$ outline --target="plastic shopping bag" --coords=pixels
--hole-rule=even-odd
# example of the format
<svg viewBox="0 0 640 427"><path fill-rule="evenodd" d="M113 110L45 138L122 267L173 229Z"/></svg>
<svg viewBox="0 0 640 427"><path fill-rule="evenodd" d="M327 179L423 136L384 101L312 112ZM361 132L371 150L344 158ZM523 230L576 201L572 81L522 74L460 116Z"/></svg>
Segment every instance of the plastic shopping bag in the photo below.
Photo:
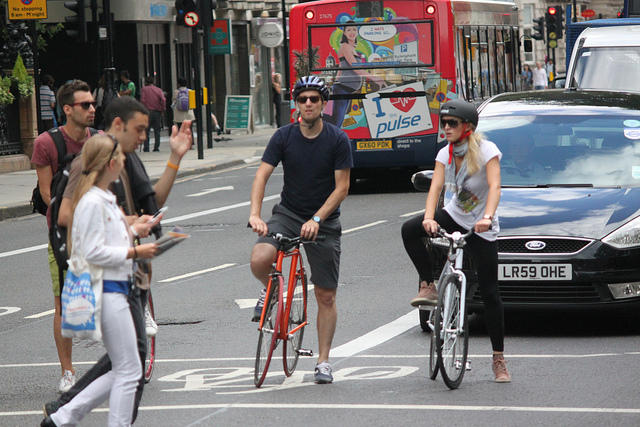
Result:
<svg viewBox="0 0 640 427"><path fill-rule="evenodd" d="M101 328L100 324L102 291L102 268L96 267L89 264L82 258L73 254L68 262L69 266L67 272L61 297L62 309L62 323L61 327L63 336L69 338L73 337L98 341L101 341Z"/></svg>

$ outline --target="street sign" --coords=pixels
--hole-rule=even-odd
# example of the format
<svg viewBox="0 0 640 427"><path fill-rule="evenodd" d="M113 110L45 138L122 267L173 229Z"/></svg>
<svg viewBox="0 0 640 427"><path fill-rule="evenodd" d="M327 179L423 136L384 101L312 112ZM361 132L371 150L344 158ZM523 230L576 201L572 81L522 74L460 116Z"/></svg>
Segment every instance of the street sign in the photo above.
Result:
<svg viewBox="0 0 640 427"><path fill-rule="evenodd" d="M9 14L9 20L45 19L47 19L47 4L46 0L9 0L7 6Z"/></svg>
<svg viewBox="0 0 640 427"><path fill-rule="evenodd" d="M252 103L252 99L250 95L227 95L225 101L225 112L224 129L241 129L249 131L250 127L250 122Z"/></svg>
<svg viewBox="0 0 640 427"><path fill-rule="evenodd" d="M589 18L595 16L595 11L591 9L586 9L582 11L581 14L582 17Z"/></svg>
<svg viewBox="0 0 640 427"><path fill-rule="evenodd" d="M195 27L199 22L199 17L197 13L192 11L185 14L184 21L187 26L191 27Z"/></svg>
<svg viewBox="0 0 640 427"><path fill-rule="evenodd" d="M229 19L217 19L214 20L211 28L209 37L210 43L208 53L214 55L231 54L231 24Z"/></svg>

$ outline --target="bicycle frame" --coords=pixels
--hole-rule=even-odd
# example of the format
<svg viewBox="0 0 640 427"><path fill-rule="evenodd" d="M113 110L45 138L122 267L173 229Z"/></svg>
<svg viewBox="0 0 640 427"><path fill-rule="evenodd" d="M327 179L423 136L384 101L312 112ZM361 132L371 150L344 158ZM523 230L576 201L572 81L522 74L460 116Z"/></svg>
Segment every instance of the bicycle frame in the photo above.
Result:
<svg viewBox="0 0 640 427"><path fill-rule="evenodd" d="M465 238L472 234L471 230L464 235L457 231L450 234L442 232L442 236L448 238L449 247L446 261L439 278L438 283L443 283L443 279L449 274L453 274L459 277L461 299L460 306L460 312L464 313L466 308L466 285L467 283L466 276L462 270L463 262L464 244L460 245L461 239L463 243ZM464 325L464 316L458 316L458 321L457 330L462 332ZM446 300L444 306L448 311L450 308L450 304ZM433 325L430 318L429 325L433 331ZM444 315L448 316L450 312L445 312Z"/></svg>
<svg viewBox="0 0 640 427"><path fill-rule="evenodd" d="M282 271L285 259L290 257L290 264L287 288L287 299L277 337L278 339L287 340L302 328L308 324L307 317L307 295L303 296L304 317L305 321L292 330L288 332L288 321L291 309L293 293L297 279L304 275L304 268L300 251L298 247L295 247L288 251L278 250L276 261L271 274L272 279L268 282L267 295L269 295L275 279L279 276L282 276ZM262 329L266 310L266 304L260 318L259 329ZM279 289L278 292L283 294L283 289Z"/></svg>

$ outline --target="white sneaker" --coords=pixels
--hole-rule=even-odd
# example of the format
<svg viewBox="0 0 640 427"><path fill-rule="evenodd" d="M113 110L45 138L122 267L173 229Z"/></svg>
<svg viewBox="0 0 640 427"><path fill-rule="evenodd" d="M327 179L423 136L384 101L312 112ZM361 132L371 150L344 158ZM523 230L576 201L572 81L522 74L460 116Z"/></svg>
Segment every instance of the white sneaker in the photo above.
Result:
<svg viewBox="0 0 640 427"><path fill-rule="evenodd" d="M61 393L67 392L75 383L76 382L76 378L73 372L69 370L65 370L63 375L61 379L60 378L59 386L58 388Z"/></svg>
<svg viewBox="0 0 640 427"><path fill-rule="evenodd" d="M152 337L156 336L158 330L158 326L151 315L151 314L148 308L148 304L145 307L145 326L146 334L148 337Z"/></svg>

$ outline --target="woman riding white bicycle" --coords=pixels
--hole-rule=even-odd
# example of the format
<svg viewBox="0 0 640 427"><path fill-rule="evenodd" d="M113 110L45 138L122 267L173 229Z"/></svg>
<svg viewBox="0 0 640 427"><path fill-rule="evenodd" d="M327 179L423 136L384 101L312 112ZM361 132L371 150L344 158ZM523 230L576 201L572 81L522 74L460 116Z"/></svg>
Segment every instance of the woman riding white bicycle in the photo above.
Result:
<svg viewBox="0 0 640 427"><path fill-rule="evenodd" d="M464 233L473 228L475 232L467 240L466 251L475 262L480 289L485 309L485 318L493 350L493 369L496 382L511 382L504 358L504 322L503 307L497 284L498 255L496 238L499 231L499 222L495 215L500 197L500 161L502 154L493 142L483 139L481 135L474 132L478 122L478 115L474 106L462 100L453 100L442 104L440 111L441 127L444 131L449 144L438 152L432 180L426 203L425 213L409 220L402 225L402 236L405 248L419 274L419 294L410 301L412 306L433 305L437 304L438 294L434 282L436 278L428 251L423 242L423 237L435 235L439 225L449 232L459 231ZM436 209L444 185L451 196L442 209Z"/></svg>

